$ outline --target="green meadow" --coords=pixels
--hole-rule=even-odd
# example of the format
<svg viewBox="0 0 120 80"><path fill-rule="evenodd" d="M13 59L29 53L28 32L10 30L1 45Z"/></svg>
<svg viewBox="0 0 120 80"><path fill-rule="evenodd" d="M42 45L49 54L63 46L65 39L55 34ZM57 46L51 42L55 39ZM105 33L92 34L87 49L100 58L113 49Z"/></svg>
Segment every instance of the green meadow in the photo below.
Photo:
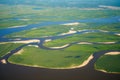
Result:
<svg viewBox="0 0 120 80"><path fill-rule="evenodd" d="M23 48L23 52L20 54L16 54L12 55L9 59L9 62L16 64L30 66L37 67L50 68L54 69L55 68L61 69L62 68L66 68L70 69L69 68L78 66L84 62L90 55L96 52L103 50L119 50L120 45L116 44L112 45L113 46L109 45L81 45L75 44L67 48L59 50L47 50L39 48L31 47L33 46L28 46Z"/></svg>

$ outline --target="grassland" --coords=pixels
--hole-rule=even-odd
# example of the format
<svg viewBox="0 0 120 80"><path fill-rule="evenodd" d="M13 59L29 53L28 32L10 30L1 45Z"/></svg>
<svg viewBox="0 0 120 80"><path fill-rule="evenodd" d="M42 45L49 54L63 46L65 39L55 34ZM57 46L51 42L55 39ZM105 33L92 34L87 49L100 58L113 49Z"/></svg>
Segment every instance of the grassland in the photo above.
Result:
<svg viewBox="0 0 120 80"><path fill-rule="evenodd" d="M13 50L23 44L17 44L11 43L7 43L5 44L0 44L0 58L5 55L7 54L12 50Z"/></svg>
<svg viewBox="0 0 120 80"><path fill-rule="evenodd" d="M30 37L34 38L37 38L47 36L54 36L59 34L68 32L71 28L72 26L73 28L73 26L57 25L52 25L54 26L47 26L39 28L28 30L23 31L11 34L10 34L5 37L9 37L9 38L18 36L21 37L25 37L32 38ZM78 27L77 25L75 26L74 27L74 30L78 30L81 26L84 26L85 28L86 24L84 23L80 23Z"/></svg>
<svg viewBox="0 0 120 80"><path fill-rule="evenodd" d="M116 32L117 33L118 32L119 34L120 30L118 25L120 25L120 23L116 23L104 24L88 23L80 23L77 25L68 25L70 26L64 25L58 25L46 26L34 29L28 30L26 30L19 32L14 33L4 36L9 38L13 37L11 38L15 37L13 38L18 37L23 37L32 38L36 38L48 36L55 36L59 34L68 32L71 28L74 28L75 31L82 30L102 30L112 32Z"/></svg>
<svg viewBox="0 0 120 80"><path fill-rule="evenodd" d="M34 24L46 21L58 21L75 20L83 19L94 18L99 18L115 16L120 16L120 10L103 9L97 10L98 9L92 10L87 9L89 10L77 8L63 8L59 7L58 9L58 7L54 8L44 7L40 7L43 9L37 10L33 9L35 8L39 8L39 6L35 6L23 5L0 5L0 12L1 10L0 15L1 13L0 18L0 26L1 26L0 28L4 28L13 26L26 25L30 24ZM94 13L96 14L93 14Z"/></svg>
<svg viewBox="0 0 120 80"><path fill-rule="evenodd" d="M70 36L63 38L55 40L53 40L49 42L44 43L44 45L48 47L61 46L67 44L77 42L81 42L79 41L83 42L81 41L86 42L84 41L89 42L118 42L120 39L120 37L114 35L110 35L105 33L85 33L87 34L83 34L79 35L81 34L76 34L72 36Z"/></svg>
<svg viewBox="0 0 120 80"><path fill-rule="evenodd" d="M120 55L105 55L101 57L97 60L97 61L95 65L95 68L98 70L105 70L106 72L113 73L120 73L120 63L119 65L120 61Z"/></svg>
<svg viewBox="0 0 120 80"><path fill-rule="evenodd" d="M54 68L71 68L71 67L80 65L85 60L92 54L95 52L103 50L119 50L120 45L117 44L115 45L110 46L112 45L73 45L70 47L60 50L46 50L28 46L23 48L23 52L21 54L17 54L13 55L9 58L9 61L12 63L23 65L26 65L36 67Z"/></svg>

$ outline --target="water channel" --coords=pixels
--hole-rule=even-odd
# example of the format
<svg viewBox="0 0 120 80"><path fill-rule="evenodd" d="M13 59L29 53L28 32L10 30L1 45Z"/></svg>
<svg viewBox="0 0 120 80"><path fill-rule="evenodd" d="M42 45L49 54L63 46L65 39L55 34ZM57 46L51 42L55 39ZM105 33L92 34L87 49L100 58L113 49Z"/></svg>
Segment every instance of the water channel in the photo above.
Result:
<svg viewBox="0 0 120 80"><path fill-rule="evenodd" d="M94 57L87 65L81 68L71 69L62 69L64 70L58 69L52 69L40 68L36 68L25 66L18 65L9 63L9 62L6 64L1 64L0 62L0 79L5 80L119 80L120 78L120 74L105 73L98 71L94 69L94 64L98 58L107 52L109 52L112 50L107 50L105 51L95 52L93 55ZM12 41L16 41L9 38L4 38L2 37L8 34L20 31L32 29L33 28L46 26L51 25L56 25L68 23L75 22L94 23L113 23L120 22L120 18L118 15L117 17L105 18L95 19L77 20L68 21L62 22L45 22L38 24L34 24L21 27L13 28L0 29L0 42L4 42L3 41L7 42ZM10 54L5 55L2 59L6 59L6 60L12 55L16 52L23 48L24 47L30 44L33 45L37 45L41 48L46 49L50 49L42 45L46 39L53 39L51 40L57 39L68 36L70 36L73 34L69 34L67 35L61 36L57 36L42 38L21 38L21 40L39 39L42 42L38 43L31 43L23 45L19 47L14 50L11 51ZM75 33L78 34L84 34L86 32L100 32L99 30L95 30L91 31L92 30L88 30L84 31ZM115 34L114 32L110 32L107 34ZM120 44L120 42L115 43L118 44Z"/></svg>

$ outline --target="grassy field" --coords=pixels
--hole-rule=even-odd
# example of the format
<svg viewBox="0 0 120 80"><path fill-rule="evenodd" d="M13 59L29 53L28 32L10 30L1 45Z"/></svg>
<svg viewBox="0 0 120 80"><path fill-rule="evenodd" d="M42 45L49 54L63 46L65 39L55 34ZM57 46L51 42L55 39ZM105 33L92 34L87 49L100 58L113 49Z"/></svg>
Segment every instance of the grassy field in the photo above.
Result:
<svg viewBox="0 0 120 80"><path fill-rule="evenodd" d="M118 50L118 47L120 47L120 45L116 45L118 44L114 45L74 45L70 47L60 50L46 50L38 48L32 47L33 46L29 47L31 46L25 47L23 48L23 52L20 54L12 55L9 59L10 62L13 63L23 65L27 65L35 67L39 67L52 68L70 68L72 65L72 67L80 65L85 60L92 54L95 52L103 50Z"/></svg>
<svg viewBox="0 0 120 80"><path fill-rule="evenodd" d="M5 44L0 44L0 58L5 55L12 50L13 50L23 44L17 44L11 43L7 43Z"/></svg>
<svg viewBox="0 0 120 80"><path fill-rule="evenodd" d="M120 55L105 55L103 56L99 59L97 61L95 65L95 68L98 70L104 70L110 73L112 72L116 72L120 73L120 63L119 65L120 61Z"/></svg>

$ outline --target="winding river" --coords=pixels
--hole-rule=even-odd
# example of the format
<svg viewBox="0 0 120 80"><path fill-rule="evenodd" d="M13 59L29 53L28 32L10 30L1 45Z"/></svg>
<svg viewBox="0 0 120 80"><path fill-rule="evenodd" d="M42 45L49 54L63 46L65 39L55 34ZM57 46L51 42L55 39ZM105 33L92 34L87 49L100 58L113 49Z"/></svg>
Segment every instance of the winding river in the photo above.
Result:
<svg viewBox="0 0 120 80"><path fill-rule="evenodd" d="M1 64L0 62L0 79L5 80L119 80L120 78L120 74L105 73L98 71L94 69L94 64L99 57L103 55L107 52L110 52L114 50L105 51L102 51L94 53L93 56L94 58L85 66L80 68L72 69L62 69L64 70L55 69L37 68L23 66L9 63L8 61L7 64ZM28 30L33 28L45 26L50 25L56 25L68 23L75 22L84 22L89 23L87 22L94 23L113 23L120 22L120 18L118 15L117 17L105 18L93 19L79 20L75 20L63 22L45 22L38 24L34 24L21 27L13 28L0 29L0 42L6 42L15 41L15 40L8 38L4 38L2 37L8 34L24 30ZM24 47L28 45L37 45L41 48L46 49L52 49L44 46L43 45L44 41L47 39L53 39L51 40L58 39L64 37L74 35L72 34L66 34L68 35L63 35L50 37L42 38L20 38L22 39L17 41L20 41L25 40L38 39L42 42L38 43L33 43L25 44L19 47L14 50L13 50L8 54L2 57L0 60L2 59L6 59L6 60L12 55L16 52L23 48ZM83 31L75 33L76 34L83 34L87 32L102 32L99 30L87 30ZM65 48L71 46L72 44L76 44L77 42L73 43L71 43L71 44L63 48ZM117 33L111 32L106 32L109 34L115 34ZM113 44L120 44L120 42L117 42ZM92 43L95 44L101 44L99 43Z"/></svg>

